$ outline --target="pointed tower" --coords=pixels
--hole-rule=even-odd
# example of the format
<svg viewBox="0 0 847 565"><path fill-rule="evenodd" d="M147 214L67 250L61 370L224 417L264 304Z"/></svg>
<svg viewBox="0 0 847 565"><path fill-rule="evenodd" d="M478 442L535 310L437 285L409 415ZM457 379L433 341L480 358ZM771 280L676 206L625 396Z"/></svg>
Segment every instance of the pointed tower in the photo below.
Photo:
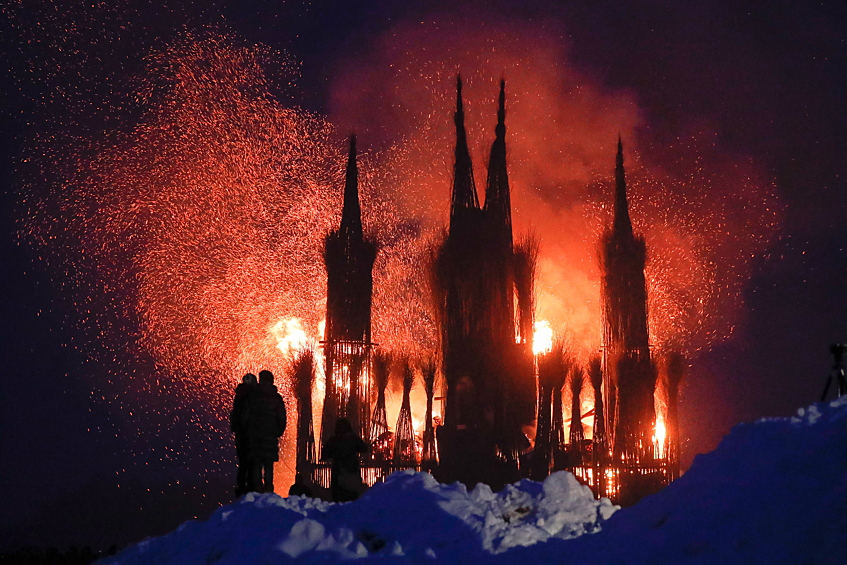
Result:
<svg viewBox="0 0 847 565"><path fill-rule="evenodd" d="M437 299L443 309L440 315L442 319L442 350L447 392L445 423L449 428L464 429L477 419L481 411L476 397L481 373L479 361L482 345L481 334L485 305L480 258L484 251L483 241L484 213L479 206L465 128L461 77L457 77L457 99L454 120L456 131L455 158L452 188L449 231L445 242L438 252L436 280L440 295Z"/></svg>
<svg viewBox="0 0 847 565"><path fill-rule="evenodd" d="M490 155L484 209L487 217L489 244L488 267L492 271L489 277L494 286L492 287L490 328L492 333L492 341L501 347L512 346L515 342L514 281L514 258L510 195L507 167L505 133L505 81L501 79L495 136Z"/></svg>
<svg viewBox="0 0 847 565"><path fill-rule="evenodd" d="M371 338L371 309L373 284L372 271L377 249L375 243L364 239L358 190L358 176L355 135L351 135L350 140L340 227L326 237L324 255L327 277L327 308L324 345L326 381L321 437L325 441L333 432L336 419L344 417L350 420L359 437L368 437L368 426Z"/></svg>
<svg viewBox="0 0 847 565"><path fill-rule="evenodd" d="M505 119L505 80L501 79L497 117L497 124L495 128L495 139L492 145L489 162L484 208L491 220L494 235L499 245L505 250L511 250L513 242L509 180L508 179L505 136L506 132Z"/></svg>
<svg viewBox="0 0 847 565"><path fill-rule="evenodd" d="M454 114L454 120L456 131L456 143L454 153L455 157L450 218L450 232L460 231L468 221L467 217L480 207L473 173L473 169L467 142L462 95L462 85L461 76L457 76L457 97L456 110Z"/></svg>
<svg viewBox="0 0 847 565"><path fill-rule="evenodd" d="M619 138L617 147L614 219L602 242L602 266L603 270L602 291L604 323L604 393L606 424L606 438L612 448L615 459L633 465L640 465L650 458L652 430L655 418L654 399L656 372L650 357L647 310L647 295L644 271L646 262L646 246L643 238L634 234L628 207L622 142Z"/></svg>
<svg viewBox="0 0 847 565"><path fill-rule="evenodd" d="M486 368L491 387L500 391L494 399L495 420L501 425L496 435L499 450L507 460L517 465L521 452L527 448L525 436L520 432L522 425L531 424L535 417L536 387L531 343L534 309L533 305L535 261L537 254L537 244L529 240L518 246L514 246L511 210L511 197L507 161L506 133L505 80L501 79L498 99L495 138L491 146L484 206L486 225L486 250L483 261L487 292L486 326L490 345Z"/></svg>

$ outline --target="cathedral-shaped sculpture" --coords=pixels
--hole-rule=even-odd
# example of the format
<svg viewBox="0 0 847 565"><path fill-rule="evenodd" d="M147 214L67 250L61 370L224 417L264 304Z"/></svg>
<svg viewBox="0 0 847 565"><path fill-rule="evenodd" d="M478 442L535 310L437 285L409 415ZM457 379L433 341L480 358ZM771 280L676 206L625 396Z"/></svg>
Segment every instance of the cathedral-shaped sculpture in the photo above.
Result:
<svg viewBox="0 0 847 565"><path fill-rule="evenodd" d="M618 139L615 169L614 217L600 240L602 349L583 366L561 340L546 351L533 354L534 286L539 244L530 238L516 243L513 235L510 187L507 162L505 82L501 80L483 203L478 196L466 132L461 79L457 78L454 157L448 230L432 255L430 279L440 348L411 359L409 351L377 352L371 336L372 273L378 246L364 235L359 199L355 136L350 137L340 226L325 238L324 256L327 273L327 309L323 346L325 381L320 437L322 444L333 432L337 418L348 418L357 434L368 441L372 451L362 458L363 479L370 485L398 469L429 470L444 482L461 481L470 486L482 481L495 489L528 476L540 481L554 470L569 470L597 494L621 504L631 504L679 476L679 429L676 405L685 361L677 352L665 356L660 380L650 342L645 271L647 252L646 240L635 232L630 215L622 141ZM313 357L304 356L293 369L299 416L296 472L318 488L330 487L329 464L320 458L311 418ZM427 398L423 422L415 421L412 387L423 386ZM387 391L403 390L398 414L388 414ZM593 396L594 409L583 409ZM392 378L403 386L389 387Z"/></svg>

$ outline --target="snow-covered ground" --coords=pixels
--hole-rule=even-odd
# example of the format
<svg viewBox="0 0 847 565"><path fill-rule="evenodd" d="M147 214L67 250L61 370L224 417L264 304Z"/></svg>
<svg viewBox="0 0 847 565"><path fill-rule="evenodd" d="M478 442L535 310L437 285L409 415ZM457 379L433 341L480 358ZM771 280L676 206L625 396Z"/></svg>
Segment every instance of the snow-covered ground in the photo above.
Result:
<svg viewBox="0 0 847 565"><path fill-rule="evenodd" d="M668 487L631 508L619 510L606 500L598 501L568 473L556 473L542 483L522 481L495 495L483 484L468 492L462 485L440 485L428 473L398 472L351 504L332 504L306 498L248 494L236 503L218 509L207 522L189 521L167 536L144 541L102 562L110 564L217 564L326 563L366 559L384 562L449 563L685 564L761 563L766 564L847 564L847 396L839 400L802 409L795 418L765 420L736 426L715 451L697 458L688 473Z"/></svg>

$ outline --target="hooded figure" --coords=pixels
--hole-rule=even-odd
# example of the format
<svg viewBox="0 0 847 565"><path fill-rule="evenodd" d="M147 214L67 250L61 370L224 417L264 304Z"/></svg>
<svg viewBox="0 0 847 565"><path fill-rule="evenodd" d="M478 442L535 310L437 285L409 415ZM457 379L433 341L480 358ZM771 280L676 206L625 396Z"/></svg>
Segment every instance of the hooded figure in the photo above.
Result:
<svg viewBox="0 0 847 565"><path fill-rule="evenodd" d="M258 384L257 377L250 372L242 378L242 382L236 387L232 410L230 416L230 429L235 435L235 443L238 466L237 475L237 485L235 491L237 497L242 495L249 491L248 485L250 473L249 446L247 428L247 420L248 416L246 402L250 391Z"/></svg>
<svg viewBox="0 0 847 565"><path fill-rule="evenodd" d="M331 490L333 501L338 502L354 501L367 489L367 485L362 481L359 454L368 451L368 446L360 437L356 435L349 420L340 417L335 423L335 434L327 440L323 447L322 454L323 459L332 459L331 470Z"/></svg>
<svg viewBox="0 0 847 565"><path fill-rule="evenodd" d="M251 468L250 490L257 492L273 492L273 463L279 460L279 439L286 429L286 412L283 400L273 383L274 377L270 371L264 370L259 373L259 384L248 392L246 404L247 414L248 454Z"/></svg>

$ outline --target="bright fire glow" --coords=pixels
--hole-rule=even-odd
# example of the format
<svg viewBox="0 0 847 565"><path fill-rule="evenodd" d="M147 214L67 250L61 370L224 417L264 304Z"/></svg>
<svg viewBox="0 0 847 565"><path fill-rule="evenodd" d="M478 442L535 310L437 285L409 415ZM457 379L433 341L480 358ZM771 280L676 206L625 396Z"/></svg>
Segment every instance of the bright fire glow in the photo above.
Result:
<svg viewBox="0 0 847 565"><path fill-rule="evenodd" d="M541 320L534 323L533 346L533 354L538 355L543 354L551 351L553 344L553 331L548 320Z"/></svg>
<svg viewBox="0 0 847 565"><path fill-rule="evenodd" d="M270 333L276 341L276 346L286 358L292 358L299 351L307 347L309 343L309 338L303 328L301 320L293 317L289 317L278 321L269 328Z"/></svg>
<svg viewBox="0 0 847 565"><path fill-rule="evenodd" d="M657 418L653 439L655 447L655 455L660 458L665 456L665 452L666 426L663 420Z"/></svg>

